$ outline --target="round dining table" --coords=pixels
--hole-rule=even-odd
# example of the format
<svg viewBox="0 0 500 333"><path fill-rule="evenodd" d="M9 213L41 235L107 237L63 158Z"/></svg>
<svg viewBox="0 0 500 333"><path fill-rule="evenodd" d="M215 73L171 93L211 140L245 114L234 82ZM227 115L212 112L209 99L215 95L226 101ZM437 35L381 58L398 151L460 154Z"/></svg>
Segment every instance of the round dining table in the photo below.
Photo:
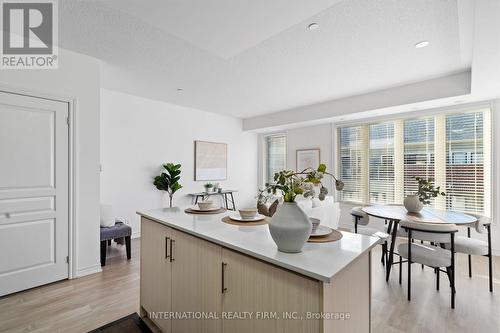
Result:
<svg viewBox="0 0 500 333"><path fill-rule="evenodd" d="M435 209L426 207L422 209L419 213L409 213L403 205L375 205L364 207L362 210L370 216L383 219L388 223L387 233L391 234L391 242L387 260L386 263L386 280L388 282L393 262L395 241L396 240L398 225L401 220L406 220L414 222L429 223L437 223L452 224L464 226L473 226L477 221L476 217L460 212Z"/></svg>

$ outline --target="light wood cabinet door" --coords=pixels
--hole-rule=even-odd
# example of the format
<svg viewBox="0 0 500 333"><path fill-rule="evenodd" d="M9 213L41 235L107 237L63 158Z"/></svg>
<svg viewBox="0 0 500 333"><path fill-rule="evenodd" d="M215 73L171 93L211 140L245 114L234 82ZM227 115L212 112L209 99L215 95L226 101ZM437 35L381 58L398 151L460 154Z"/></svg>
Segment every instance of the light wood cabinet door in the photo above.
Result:
<svg viewBox="0 0 500 333"><path fill-rule="evenodd" d="M266 332L283 333L301 333L320 332L321 324L317 319L305 320L307 312L319 312L321 307L321 283L293 273L227 249L222 249L222 260L226 264L224 274L224 285L226 289L223 295L223 311L227 313L242 312L248 312L253 313L253 318L244 320L240 319L234 320L224 319L222 332L227 333L237 332L242 333ZM284 314L302 317L304 320L284 318ZM274 316L274 318L263 318L267 316Z"/></svg>
<svg viewBox="0 0 500 333"><path fill-rule="evenodd" d="M222 278L221 247L214 244L172 229L171 237L174 241L172 251L173 260L172 267L172 310L176 313L193 312L220 315L222 298ZM221 332L221 321L213 319L195 319L191 320L181 319L173 319L172 324L172 332L201 333Z"/></svg>
<svg viewBox="0 0 500 333"><path fill-rule="evenodd" d="M172 273L172 266L169 259L171 228L165 226L142 217L141 222L141 258L140 302L149 317L164 333L168 333L172 332L170 320L166 320L162 317L162 313L171 311Z"/></svg>

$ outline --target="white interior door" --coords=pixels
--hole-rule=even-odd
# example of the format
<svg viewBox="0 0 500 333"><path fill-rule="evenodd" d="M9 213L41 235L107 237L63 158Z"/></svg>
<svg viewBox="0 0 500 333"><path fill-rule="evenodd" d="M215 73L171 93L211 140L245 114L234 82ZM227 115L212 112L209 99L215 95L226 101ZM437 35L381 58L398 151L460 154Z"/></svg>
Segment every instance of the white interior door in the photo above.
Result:
<svg viewBox="0 0 500 333"><path fill-rule="evenodd" d="M67 278L69 266L67 262L69 214L68 205L69 192L68 181L68 103L8 93L0 92L0 296L44 284Z"/></svg>

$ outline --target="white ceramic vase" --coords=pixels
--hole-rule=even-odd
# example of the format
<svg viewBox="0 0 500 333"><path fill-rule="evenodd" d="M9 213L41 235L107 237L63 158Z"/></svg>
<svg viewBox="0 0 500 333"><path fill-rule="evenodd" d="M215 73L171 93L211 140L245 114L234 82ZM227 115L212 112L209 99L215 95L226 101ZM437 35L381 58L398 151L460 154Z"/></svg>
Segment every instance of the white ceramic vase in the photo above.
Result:
<svg viewBox="0 0 500 333"><path fill-rule="evenodd" d="M301 252L311 233L312 229L312 224L308 217L295 202L291 203L286 202L279 206L270 223L269 224L269 230L272 237L277 246L279 251L289 253L297 253Z"/></svg>
<svg viewBox="0 0 500 333"><path fill-rule="evenodd" d="M408 212L413 213L418 213L422 210L424 206L422 202L420 202L418 195L408 195L404 200L404 205Z"/></svg>

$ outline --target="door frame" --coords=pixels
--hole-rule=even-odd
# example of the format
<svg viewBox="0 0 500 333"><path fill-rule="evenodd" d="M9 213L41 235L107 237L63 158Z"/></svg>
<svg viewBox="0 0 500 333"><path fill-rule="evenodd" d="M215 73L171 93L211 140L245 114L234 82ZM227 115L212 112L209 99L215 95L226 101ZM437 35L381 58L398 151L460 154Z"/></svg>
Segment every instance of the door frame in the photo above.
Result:
<svg viewBox="0 0 500 333"><path fill-rule="evenodd" d="M68 103L68 178L68 258L68 279L72 279L77 277L77 251L78 247L77 236L78 231L77 224L77 218L78 206L77 201L78 195L77 188L78 186L77 181L78 150L76 130L78 103L78 98L58 95L37 90L28 89L0 84L0 92L60 102Z"/></svg>

